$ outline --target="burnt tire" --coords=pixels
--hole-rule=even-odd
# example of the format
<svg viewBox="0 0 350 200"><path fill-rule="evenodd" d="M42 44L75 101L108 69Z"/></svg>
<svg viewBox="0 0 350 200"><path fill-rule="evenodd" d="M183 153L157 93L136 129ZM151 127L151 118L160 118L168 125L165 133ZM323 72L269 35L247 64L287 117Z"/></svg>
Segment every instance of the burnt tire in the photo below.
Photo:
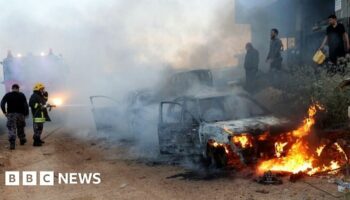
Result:
<svg viewBox="0 0 350 200"><path fill-rule="evenodd" d="M208 168L212 165L212 161L211 157L201 155L201 157L200 162L203 167Z"/></svg>
<svg viewBox="0 0 350 200"><path fill-rule="evenodd" d="M228 160L225 150L223 147L213 148L215 147L208 147L207 150L207 159L206 157L207 165L209 166L213 165L217 168L223 168L227 166Z"/></svg>
<svg viewBox="0 0 350 200"><path fill-rule="evenodd" d="M217 148L216 150L215 148L214 158L216 167L218 168L222 168L227 166L228 159L224 148Z"/></svg>

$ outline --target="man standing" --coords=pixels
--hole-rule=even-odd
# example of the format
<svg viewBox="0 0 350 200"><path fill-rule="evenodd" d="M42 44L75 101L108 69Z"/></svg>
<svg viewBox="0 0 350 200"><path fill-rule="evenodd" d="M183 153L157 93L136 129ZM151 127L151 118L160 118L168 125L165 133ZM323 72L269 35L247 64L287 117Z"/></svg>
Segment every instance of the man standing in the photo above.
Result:
<svg viewBox="0 0 350 200"><path fill-rule="evenodd" d="M33 117L33 125L34 133L33 137L34 143L33 141L33 146L41 146L45 142L41 140L41 136L43 129L44 123L47 121L51 121L48 115L47 109L47 105L46 105L48 98L48 94L45 90L45 86L41 83L38 83L34 85L33 93L31 96L29 101L29 105L31 109Z"/></svg>
<svg viewBox="0 0 350 200"><path fill-rule="evenodd" d="M245 57L244 66L246 73L246 85L248 90L251 91L254 89L254 82L257 76L258 71L259 59L259 52L255 49L251 43L247 43L246 46L246 50L247 52Z"/></svg>
<svg viewBox="0 0 350 200"><path fill-rule="evenodd" d="M278 37L279 31L275 28L271 30L271 36L270 47L268 55L266 61L270 63L270 70L275 70L280 71L282 68L282 60L281 51L283 51L283 45L281 41Z"/></svg>
<svg viewBox="0 0 350 200"><path fill-rule="evenodd" d="M2 98L1 103L1 108L2 112L6 115L7 119L7 126L9 133L10 150L14 150L16 145L16 133L17 131L17 135L20 140L20 144L23 145L27 142L24 129L26 124L25 121L25 117L27 117L29 113L28 104L25 95L19 91L20 88L18 84L13 84L11 90L12 88L12 91L8 93Z"/></svg>
<svg viewBox="0 0 350 200"><path fill-rule="evenodd" d="M337 22L337 18L336 15L330 15L328 18L329 27L328 25L326 35L321 45L320 50L324 48L324 47L328 42L329 50L329 58L332 63L337 64L337 59L340 57L344 57L346 52L349 51L350 46L349 43L349 39L348 35L345 30L345 28L343 24Z"/></svg>

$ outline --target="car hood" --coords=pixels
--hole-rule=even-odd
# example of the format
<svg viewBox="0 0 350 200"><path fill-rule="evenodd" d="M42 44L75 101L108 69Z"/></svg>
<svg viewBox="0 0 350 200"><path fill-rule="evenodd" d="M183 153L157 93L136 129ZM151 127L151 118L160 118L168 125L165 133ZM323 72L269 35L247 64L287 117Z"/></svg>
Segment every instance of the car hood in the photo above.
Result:
<svg viewBox="0 0 350 200"><path fill-rule="evenodd" d="M218 128L224 130L229 134L240 133L247 131L254 130L267 130L272 127L277 126L283 126L283 125L288 123L288 120L284 119L277 118L273 116L264 116L260 117L251 118L236 120L228 121L224 121L206 124L207 127L216 128Z"/></svg>

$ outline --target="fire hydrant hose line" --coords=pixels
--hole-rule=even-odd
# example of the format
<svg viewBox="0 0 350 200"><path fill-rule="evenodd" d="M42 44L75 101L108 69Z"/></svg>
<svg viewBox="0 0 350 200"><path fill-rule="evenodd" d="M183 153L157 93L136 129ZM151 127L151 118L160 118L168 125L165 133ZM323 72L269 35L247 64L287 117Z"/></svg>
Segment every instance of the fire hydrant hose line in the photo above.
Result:
<svg viewBox="0 0 350 200"><path fill-rule="evenodd" d="M316 186L315 185L304 180L302 182L310 186L315 189L320 191L334 198L338 199L344 197L344 195L337 196L327 191ZM319 173L314 174L314 175L327 173L330 172L339 170L344 169L348 166L344 165L340 167L340 168L332 170L330 170Z"/></svg>
<svg viewBox="0 0 350 200"><path fill-rule="evenodd" d="M301 181L304 183L310 186L315 189L320 191L336 199L338 199L344 197L344 195L337 196L331 193L316 186L308 182L304 181Z"/></svg>
<svg viewBox="0 0 350 200"><path fill-rule="evenodd" d="M50 132L44 137L42 138L45 139L57 132L59 130L63 128L63 126L59 126L61 127L56 128Z"/></svg>

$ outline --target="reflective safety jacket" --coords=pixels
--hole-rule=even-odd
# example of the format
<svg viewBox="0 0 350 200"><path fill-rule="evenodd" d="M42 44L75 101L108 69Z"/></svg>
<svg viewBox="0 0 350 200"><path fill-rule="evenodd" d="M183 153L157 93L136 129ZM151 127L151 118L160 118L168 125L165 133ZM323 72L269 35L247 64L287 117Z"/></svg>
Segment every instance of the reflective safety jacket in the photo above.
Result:
<svg viewBox="0 0 350 200"><path fill-rule="evenodd" d="M43 123L47 121L51 121L49 115L48 117L48 112L45 106L47 102L48 95L47 93L43 94L42 95L40 91L34 91L30 98L29 103L33 117L33 122L36 123Z"/></svg>

